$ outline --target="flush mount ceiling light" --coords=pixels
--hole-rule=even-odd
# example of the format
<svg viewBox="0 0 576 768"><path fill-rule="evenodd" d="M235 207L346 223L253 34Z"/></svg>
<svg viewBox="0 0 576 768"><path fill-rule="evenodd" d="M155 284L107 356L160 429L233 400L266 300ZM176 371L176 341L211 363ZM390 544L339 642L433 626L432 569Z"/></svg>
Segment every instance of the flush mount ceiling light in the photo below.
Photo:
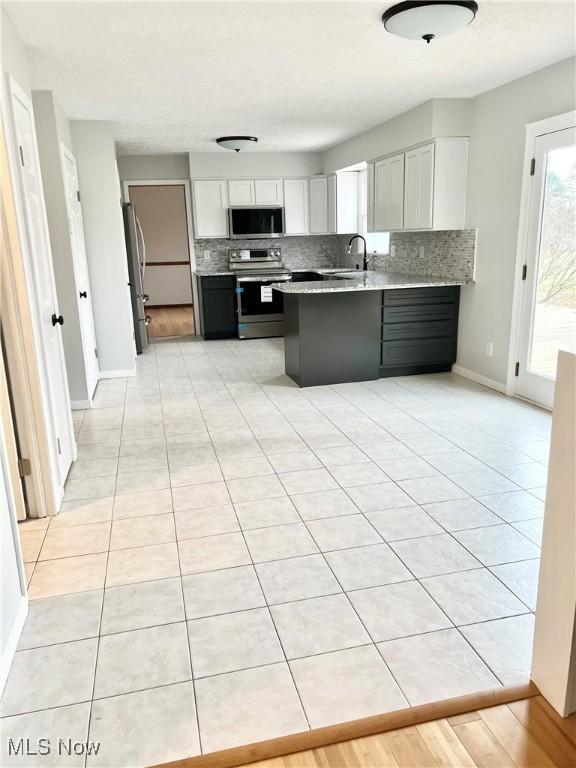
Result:
<svg viewBox="0 0 576 768"><path fill-rule="evenodd" d="M478 4L473 0L432 0L412 1L408 0L392 6L384 12L382 19L385 29L389 32L410 39L422 39L429 43L437 37L442 37L462 29L474 20L478 9Z"/></svg>
<svg viewBox="0 0 576 768"><path fill-rule="evenodd" d="M241 150L250 148L256 144L258 140L256 137L248 136L227 136L216 139L216 143L221 147L238 152Z"/></svg>

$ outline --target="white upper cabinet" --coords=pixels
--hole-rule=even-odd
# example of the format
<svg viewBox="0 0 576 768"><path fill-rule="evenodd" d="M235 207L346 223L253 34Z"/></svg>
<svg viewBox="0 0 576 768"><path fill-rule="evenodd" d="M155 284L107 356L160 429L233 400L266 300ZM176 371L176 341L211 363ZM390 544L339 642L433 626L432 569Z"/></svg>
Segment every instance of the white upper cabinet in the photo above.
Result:
<svg viewBox="0 0 576 768"><path fill-rule="evenodd" d="M404 229L414 229L419 230L432 228L434 169L434 144L430 144L405 153L404 222Z"/></svg>
<svg viewBox="0 0 576 768"><path fill-rule="evenodd" d="M428 144L375 162L368 165L368 230L379 232L399 230L437 230L462 229L465 225L466 188L469 139L463 137L451 138L439 138Z"/></svg>
<svg viewBox="0 0 576 768"><path fill-rule="evenodd" d="M373 223L375 231L385 231L402 229L404 221L404 154L394 156L378 161L374 165L374 204Z"/></svg>
<svg viewBox="0 0 576 768"><path fill-rule="evenodd" d="M285 230L285 235L301 235L309 234L309 195L308 197L309 184L307 178L299 178L297 179L284 179L284 196Z"/></svg>
<svg viewBox="0 0 576 768"><path fill-rule="evenodd" d="M282 206L283 202L283 184L282 179L256 179L254 183L255 187L255 205L275 205Z"/></svg>
<svg viewBox="0 0 576 768"><path fill-rule="evenodd" d="M229 206L250 206L255 204L255 184L254 180L244 179L239 179L235 180L228 180Z"/></svg>
<svg viewBox="0 0 576 768"><path fill-rule="evenodd" d="M337 178L336 174L330 174L327 179L327 229L328 233L332 234L337 232Z"/></svg>
<svg viewBox="0 0 576 768"><path fill-rule="evenodd" d="M326 234L328 231L328 182L327 177L315 177L310 179L309 199L310 209L310 234Z"/></svg>
<svg viewBox="0 0 576 768"><path fill-rule="evenodd" d="M195 238L224 238L228 237L227 219L228 197L228 188L226 180L214 180L202 179L193 181L193 194L195 229Z"/></svg>

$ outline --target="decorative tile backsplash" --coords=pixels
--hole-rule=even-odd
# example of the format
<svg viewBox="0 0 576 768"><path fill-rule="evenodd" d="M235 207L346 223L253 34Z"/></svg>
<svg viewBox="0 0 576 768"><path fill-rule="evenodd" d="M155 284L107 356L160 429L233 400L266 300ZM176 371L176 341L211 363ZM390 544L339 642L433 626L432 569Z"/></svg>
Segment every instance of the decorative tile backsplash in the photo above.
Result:
<svg viewBox="0 0 576 768"><path fill-rule="evenodd" d="M344 253L349 237L344 235L331 235L321 236L293 236L274 239L242 240L218 239L198 239L194 241L196 261L196 267L198 271L220 271L228 269L228 250L241 248L254 249L263 249L280 247L282 251L282 262L291 269L308 268L328 268L337 266L340 255ZM210 251L209 257L205 258L204 251Z"/></svg>
<svg viewBox="0 0 576 768"><path fill-rule="evenodd" d="M390 254L372 257L369 267L373 269L418 275L425 275L466 280L472 280L474 276L477 229L472 229L460 230L400 232L390 234ZM358 254L344 255L340 259L340 266L353 267L358 261ZM423 254L419 255L422 247Z"/></svg>
<svg viewBox="0 0 576 768"><path fill-rule="evenodd" d="M379 255L372 258L369 268L402 273L468 280L474 277L477 229L446 231L399 232L390 234L390 250L394 249L394 255ZM281 247L282 259L289 269L311 268L352 267L362 261L358 253L345 254L349 235L285 237L277 239L244 241L224 239L203 239L195 240L196 269L201 272L214 272L228 270L228 250L232 248L266 248ZM203 254L209 250L209 257Z"/></svg>

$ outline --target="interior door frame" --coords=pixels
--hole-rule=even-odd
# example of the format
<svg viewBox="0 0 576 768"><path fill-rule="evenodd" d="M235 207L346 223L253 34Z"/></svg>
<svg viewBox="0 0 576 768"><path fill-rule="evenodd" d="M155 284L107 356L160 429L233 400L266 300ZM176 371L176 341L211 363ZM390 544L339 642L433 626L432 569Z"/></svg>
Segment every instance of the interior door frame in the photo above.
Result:
<svg viewBox="0 0 576 768"><path fill-rule="evenodd" d="M194 331L197 336L200 325L198 291L194 273L196 269L196 264L194 244L194 236L192 210L191 184L189 179L148 179L144 180L123 180L122 184L123 190L124 202L130 202L129 190L130 186L184 186L189 251L190 259L190 277L192 289L194 320Z"/></svg>
<svg viewBox="0 0 576 768"><path fill-rule="evenodd" d="M3 403L3 410L17 421L17 425L11 424L13 432L17 428L22 453L30 462L31 474L24 478L28 516L38 518L56 514L58 510L58 489L54 486L51 465L49 444L44 416L42 391L32 313L18 218L17 205L9 159L8 136L10 121L4 110L0 122L0 166L2 170L0 186L1 214L0 303L6 355L5 361L12 383L12 410L9 402ZM8 447L8 467L12 481L12 487L16 487L15 477L19 477L16 452Z"/></svg>
<svg viewBox="0 0 576 768"><path fill-rule="evenodd" d="M72 227L73 214L68 196L65 164L67 160L72 163L76 172L76 178L79 191L79 176L76 158L70 149L63 141L59 142L62 179L64 189L65 205L70 227ZM82 211L80 206L80 219L84 244L84 254L86 274L88 279L91 322L95 349L97 349L97 344L92 299L92 292L89 279L89 268L87 260L87 252L85 242L85 234ZM76 268L77 255L74 251L75 246L72 232L70 232L70 243L76 290L76 301L78 309L78 319L81 324L82 310L80 303L81 299L78 295L79 279ZM88 398L86 402L87 407L91 409L94 396L100 377L100 369L98 357L95 357L96 377L94 386L87 387ZM90 351L87 347L87 343L81 326L80 331L85 368L85 378L88 386L88 372L89 366L88 355ZM77 202L81 205L80 198Z"/></svg>
<svg viewBox="0 0 576 768"><path fill-rule="evenodd" d="M576 109L565 113L527 124L525 142L520 211L516 255L514 273L514 287L512 303L512 312L510 337L511 341L508 359L508 367L506 387L506 394L524 399L518 392L518 378L516 374L516 366L520 358L520 353L522 326L522 315L525 290L525 282L523 278L523 267L527 263L529 242L530 218L535 191L532 183L533 177L531 173L531 161L534 156L535 142L538 137L563 130L572 127L576 124ZM534 403L539 407L551 410L539 403Z"/></svg>

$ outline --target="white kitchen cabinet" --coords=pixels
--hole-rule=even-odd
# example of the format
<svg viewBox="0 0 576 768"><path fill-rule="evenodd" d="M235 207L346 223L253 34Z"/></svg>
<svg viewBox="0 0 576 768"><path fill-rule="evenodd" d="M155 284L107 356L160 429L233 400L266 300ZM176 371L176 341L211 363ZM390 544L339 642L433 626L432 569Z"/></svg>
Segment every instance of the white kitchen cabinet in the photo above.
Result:
<svg viewBox="0 0 576 768"><path fill-rule="evenodd" d="M374 167L373 225L375 231L386 231L402 229L404 224L404 169L405 155L403 153L375 162Z"/></svg>
<svg viewBox="0 0 576 768"><path fill-rule="evenodd" d="M255 187L255 201L256 205L275 205L282 206L283 202L283 184L282 179L256 179L254 183Z"/></svg>
<svg viewBox="0 0 576 768"><path fill-rule="evenodd" d="M310 233L309 226L309 183L307 178L298 178L294 179L284 179L284 197L285 235L306 235Z"/></svg>
<svg viewBox="0 0 576 768"><path fill-rule="evenodd" d="M228 184L229 206L250 206L255 204L255 184L254 180L248 179L237 179L233 180L229 180Z"/></svg>
<svg viewBox="0 0 576 768"><path fill-rule="evenodd" d="M375 162L368 165L368 231L375 232L463 229L465 224L466 189L469 139L465 137L439 138L427 144Z"/></svg>
<svg viewBox="0 0 576 768"><path fill-rule="evenodd" d="M328 233L333 234L337 232L337 204L338 188L337 190L338 180L336 174L332 174L327 177L327 229Z"/></svg>
<svg viewBox="0 0 576 768"><path fill-rule="evenodd" d="M361 226L359 222L359 173L356 171L342 171L337 174L337 180L336 199L334 205L331 200L330 185L329 188L329 213L333 205L336 207L336 230L329 231L335 231L339 234L353 234L361 231ZM329 185L330 179L334 177L329 177Z"/></svg>
<svg viewBox="0 0 576 768"><path fill-rule="evenodd" d="M433 225L433 197L434 175L434 153L435 147L433 143L410 151L405 154L404 218L404 229L412 229L416 230L431 229Z"/></svg>
<svg viewBox="0 0 576 768"><path fill-rule="evenodd" d="M228 197L228 186L225 180L202 179L193 181L193 199L195 230L194 234L195 238L226 238L228 234L227 219Z"/></svg>
<svg viewBox="0 0 576 768"><path fill-rule="evenodd" d="M310 234L326 234L328 231L328 182L327 177L314 177L310 179L309 194L310 216Z"/></svg>

